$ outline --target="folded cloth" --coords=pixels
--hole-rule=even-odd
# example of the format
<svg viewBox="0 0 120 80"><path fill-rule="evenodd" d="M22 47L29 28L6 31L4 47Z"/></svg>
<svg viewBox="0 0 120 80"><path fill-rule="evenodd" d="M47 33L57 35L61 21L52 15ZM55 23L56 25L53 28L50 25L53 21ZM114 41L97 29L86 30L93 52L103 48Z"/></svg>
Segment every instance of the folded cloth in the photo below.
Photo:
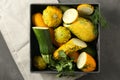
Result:
<svg viewBox="0 0 120 80"><path fill-rule="evenodd" d="M30 17L29 19L30 13L29 13L30 8L30 4L33 3L58 3L58 1L56 0L1 0L0 3L0 31L1 31L4 38L10 51L12 56L16 63L20 71L24 78L24 80L58 80L55 76L55 74L48 74L38 73L34 73L30 72L30 47L29 49L30 43L29 37L30 35L30 27L29 23ZM62 78L58 79L60 80L66 80L69 78L64 77ZM74 78L70 77L69 80L73 80ZM81 76L83 75L78 75Z"/></svg>
<svg viewBox="0 0 120 80"><path fill-rule="evenodd" d="M30 42L29 44L29 34L30 36L29 31L30 31L29 27L30 29L29 22L29 13L30 15L29 10L31 2L32 3L56 3L59 1L55 0L31 0L33 1L27 0L1 0L0 3L0 31L1 31L4 38L7 44L12 56L16 63L25 80L44 80L42 76L40 75L42 74L36 73L31 73L30 70L30 54L29 50L30 51L29 46ZM34 1L36 2L33 2Z"/></svg>

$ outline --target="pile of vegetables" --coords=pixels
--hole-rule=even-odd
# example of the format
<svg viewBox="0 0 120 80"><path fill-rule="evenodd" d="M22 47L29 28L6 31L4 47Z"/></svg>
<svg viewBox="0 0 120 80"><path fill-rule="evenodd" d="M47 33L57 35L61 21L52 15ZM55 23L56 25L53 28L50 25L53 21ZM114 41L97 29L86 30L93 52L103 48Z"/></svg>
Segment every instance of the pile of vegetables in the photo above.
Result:
<svg viewBox="0 0 120 80"><path fill-rule="evenodd" d="M98 53L90 48L89 44L95 42L93 41L97 40L98 34L98 24L101 23L99 19L99 17L101 17L99 12L98 10L98 6L94 6L89 4L78 4L80 5L72 6L50 6L46 6L46 7L42 12L38 12L32 15L32 21L34 25L34 27L32 27L33 30L37 40L38 40L40 54L39 56L35 56L33 62L34 66L40 70L48 69L51 70L55 70L59 72L58 76L65 75L69 75L73 74L77 69L77 71L90 72L96 70L97 61L96 60L96 54Z"/></svg>

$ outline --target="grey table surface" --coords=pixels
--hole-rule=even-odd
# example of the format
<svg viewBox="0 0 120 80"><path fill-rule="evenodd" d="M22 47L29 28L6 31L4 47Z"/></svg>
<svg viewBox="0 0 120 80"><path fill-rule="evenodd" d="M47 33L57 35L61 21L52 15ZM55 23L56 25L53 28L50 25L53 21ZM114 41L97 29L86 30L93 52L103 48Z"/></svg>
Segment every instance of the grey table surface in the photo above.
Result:
<svg viewBox="0 0 120 80"><path fill-rule="evenodd" d="M120 4L119 6L120 1L118 0L96 0L100 3L101 7L101 11L107 20L109 24L110 27L105 29L101 29L100 36L101 47L100 60L100 73L94 74L88 74L85 76L81 78L77 79L78 80L120 80L120 18ZM0 80L23 80L23 78L18 69L14 61L11 56L6 44L0 32ZM59 2L64 3L68 2L68 0L59 0ZM69 2L73 2L80 1L81 0L69 0Z"/></svg>
<svg viewBox="0 0 120 80"><path fill-rule="evenodd" d="M5 42L1 33L0 34L0 80L23 80L23 78L18 69L11 55Z"/></svg>

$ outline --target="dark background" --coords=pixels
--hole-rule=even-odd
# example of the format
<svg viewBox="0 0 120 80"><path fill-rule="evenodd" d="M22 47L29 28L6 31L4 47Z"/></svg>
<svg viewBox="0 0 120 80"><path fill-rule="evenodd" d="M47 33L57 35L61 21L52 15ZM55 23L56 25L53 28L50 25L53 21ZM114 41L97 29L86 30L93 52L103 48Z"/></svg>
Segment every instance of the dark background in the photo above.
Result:
<svg viewBox="0 0 120 80"><path fill-rule="evenodd" d="M85 76L76 80L120 80L120 34L120 15L120 1L118 0L94 0L95 1L99 3L100 3L101 9L101 11L104 16L108 22L109 23L109 27L104 29L105 28L101 28L100 34L101 36L100 40L101 44L100 43L101 48L100 57L100 73L92 74L88 74ZM23 80L23 78L20 73L10 54L10 53L2 36L0 32L0 80ZM83 2L83 3L87 1L92 3L95 3L90 1L93 1L91 0L59 0L59 2L64 3L68 2L72 3Z"/></svg>

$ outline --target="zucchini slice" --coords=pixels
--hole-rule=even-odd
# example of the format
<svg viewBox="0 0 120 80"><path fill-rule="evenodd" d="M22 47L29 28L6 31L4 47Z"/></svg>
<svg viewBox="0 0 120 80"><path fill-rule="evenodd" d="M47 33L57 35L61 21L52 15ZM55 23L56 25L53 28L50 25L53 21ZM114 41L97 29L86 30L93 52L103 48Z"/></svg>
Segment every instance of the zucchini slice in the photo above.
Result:
<svg viewBox="0 0 120 80"><path fill-rule="evenodd" d="M95 70L96 68L96 62L94 58L92 56L85 52L82 52L79 56L77 60L77 68L80 69L85 72L90 72Z"/></svg>
<svg viewBox="0 0 120 80"><path fill-rule="evenodd" d="M75 21L78 17L78 11L76 9L72 8L71 8L67 10L66 10L63 15L63 22L69 24Z"/></svg>

